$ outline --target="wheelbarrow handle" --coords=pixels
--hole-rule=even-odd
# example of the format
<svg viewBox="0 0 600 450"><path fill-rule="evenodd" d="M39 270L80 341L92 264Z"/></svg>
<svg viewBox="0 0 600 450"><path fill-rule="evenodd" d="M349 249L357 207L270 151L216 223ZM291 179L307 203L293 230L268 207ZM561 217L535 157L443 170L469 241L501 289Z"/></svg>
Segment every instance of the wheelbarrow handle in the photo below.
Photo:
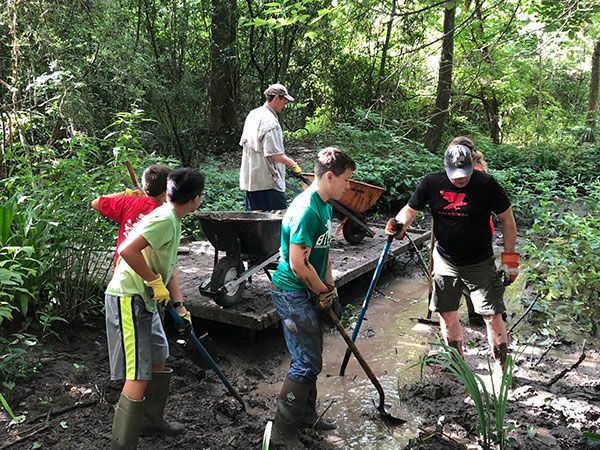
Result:
<svg viewBox="0 0 600 450"><path fill-rule="evenodd" d="M220 369L214 360L198 338L196 336L190 329L189 331L189 335L196 349L204 361L211 366L211 367L223 383L231 394L240 404L245 412L246 410L246 406L243 400ZM186 323L171 305L166 308L178 327L186 328Z"/></svg>

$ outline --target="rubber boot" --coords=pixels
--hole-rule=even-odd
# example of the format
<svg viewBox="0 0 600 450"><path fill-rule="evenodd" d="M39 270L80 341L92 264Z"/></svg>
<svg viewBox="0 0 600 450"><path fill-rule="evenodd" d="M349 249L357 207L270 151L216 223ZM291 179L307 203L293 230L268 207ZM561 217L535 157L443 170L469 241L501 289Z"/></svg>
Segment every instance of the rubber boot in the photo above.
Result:
<svg viewBox="0 0 600 450"><path fill-rule="evenodd" d="M185 427L179 423L175 422L167 422L164 418L164 412L169 392L170 381L172 377L172 369L165 369L165 372L153 372L151 380L146 388L144 410L144 422L141 429L141 436L154 435L165 435L172 436L180 434L185 431Z"/></svg>
<svg viewBox="0 0 600 450"><path fill-rule="evenodd" d="M304 426L308 428L312 427L316 430L325 431L333 430L337 428L335 421L332 421L321 418L316 409L317 391L316 382L311 385L311 388L308 394L306 407L304 415Z"/></svg>
<svg viewBox="0 0 600 450"><path fill-rule="evenodd" d="M140 433L140 429L144 408L144 400L132 400L122 394L116 406L112 427L111 442L111 450L133 450L137 448Z"/></svg>
<svg viewBox="0 0 600 450"><path fill-rule="evenodd" d="M271 441L275 446L275 448L290 449L303 449L304 447L298 439L298 431L304 422L304 414L311 385L307 383L299 383L287 377L285 380L277 401L277 408L274 421Z"/></svg>

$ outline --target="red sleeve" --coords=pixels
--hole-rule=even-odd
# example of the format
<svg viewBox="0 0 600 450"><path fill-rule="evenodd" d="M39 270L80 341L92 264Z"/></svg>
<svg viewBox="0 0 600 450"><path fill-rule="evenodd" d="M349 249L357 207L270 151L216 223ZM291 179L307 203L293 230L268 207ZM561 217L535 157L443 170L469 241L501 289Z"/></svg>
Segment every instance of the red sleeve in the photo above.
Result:
<svg viewBox="0 0 600 450"><path fill-rule="evenodd" d="M126 208L127 209L130 201L130 197L123 195L122 196L110 197L100 197L99 202L99 213L103 216L108 218L114 221L119 224L122 222Z"/></svg>

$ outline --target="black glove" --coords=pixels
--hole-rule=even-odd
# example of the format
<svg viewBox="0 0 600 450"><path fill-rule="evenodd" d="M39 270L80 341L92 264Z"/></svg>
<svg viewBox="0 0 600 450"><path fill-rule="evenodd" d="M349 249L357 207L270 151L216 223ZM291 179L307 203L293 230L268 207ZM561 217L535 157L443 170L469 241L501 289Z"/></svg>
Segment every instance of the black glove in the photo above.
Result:
<svg viewBox="0 0 600 450"><path fill-rule="evenodd" d="M385 234L389 236L393 236L397 239L400 240L404 238L404 234L403 231L404 225L396 220L395 218L390 218L387 223L385 230Z"/></svg>

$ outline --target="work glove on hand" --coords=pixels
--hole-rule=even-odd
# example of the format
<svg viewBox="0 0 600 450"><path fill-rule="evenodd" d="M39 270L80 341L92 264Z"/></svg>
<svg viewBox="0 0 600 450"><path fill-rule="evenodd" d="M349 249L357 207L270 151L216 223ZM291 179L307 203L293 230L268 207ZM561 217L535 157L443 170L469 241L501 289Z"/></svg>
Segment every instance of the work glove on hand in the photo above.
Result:
<svg viewBox="0 0 600 450"><path fill-rule="evenodd" d="M294 164L294 165L290 167L290 170L295 177L300 177L298 176L302 175L302 171L301 167L297 164Z"/></svg>
<svg viewBox="0 0 600 450"><path fill-rule="evenodd" d="M329 290L320 294L317 299L316 306L317 309L327 311L325 310L331 309L334 303L339 301L337 290L334 286L327 285Z"/></svg>
<svg viewBox="0 0 600 450"><path fill-rule="evenodd" d="M163 282L162 277L159 273L156 278L150 281L144 281L144 284L152 290L151 298L158 303L164 306L168 303L170 297L170 293Z"/></svg>
<svg viewBox="0 0 600 450"><path fill-rule="evenodd" d="M393 236L399 240L403 239L405 234L403 231L404 225L396 220L395 218L390 218L387 223L385 230L385 234L389 236Z"/></svg>
<svg viewBox="0 0 600 450"><path fill-rule="evenodd" d="M179 306L176 310L179 316L186 322L182 325L177 325L177 330L180 335L185 335L188 329L193 333L193 328L191 314L184 306Z"/></svg>
<svg viewBox="0 0 600 450"><path fill-rule="evenodd" d="M517 277L519 272L518 267L520 254L511 252L501 252L501 264L498 270L503 284L505 287L513 283Z"/></svg>
<svg viewBox="0 0 600 450"><path fill-rule="evenodd" d="M127 188L122 194L128 196L132 196L141 197L145 196L145 194L143 190L139 188L131 189Z"/></svg>

